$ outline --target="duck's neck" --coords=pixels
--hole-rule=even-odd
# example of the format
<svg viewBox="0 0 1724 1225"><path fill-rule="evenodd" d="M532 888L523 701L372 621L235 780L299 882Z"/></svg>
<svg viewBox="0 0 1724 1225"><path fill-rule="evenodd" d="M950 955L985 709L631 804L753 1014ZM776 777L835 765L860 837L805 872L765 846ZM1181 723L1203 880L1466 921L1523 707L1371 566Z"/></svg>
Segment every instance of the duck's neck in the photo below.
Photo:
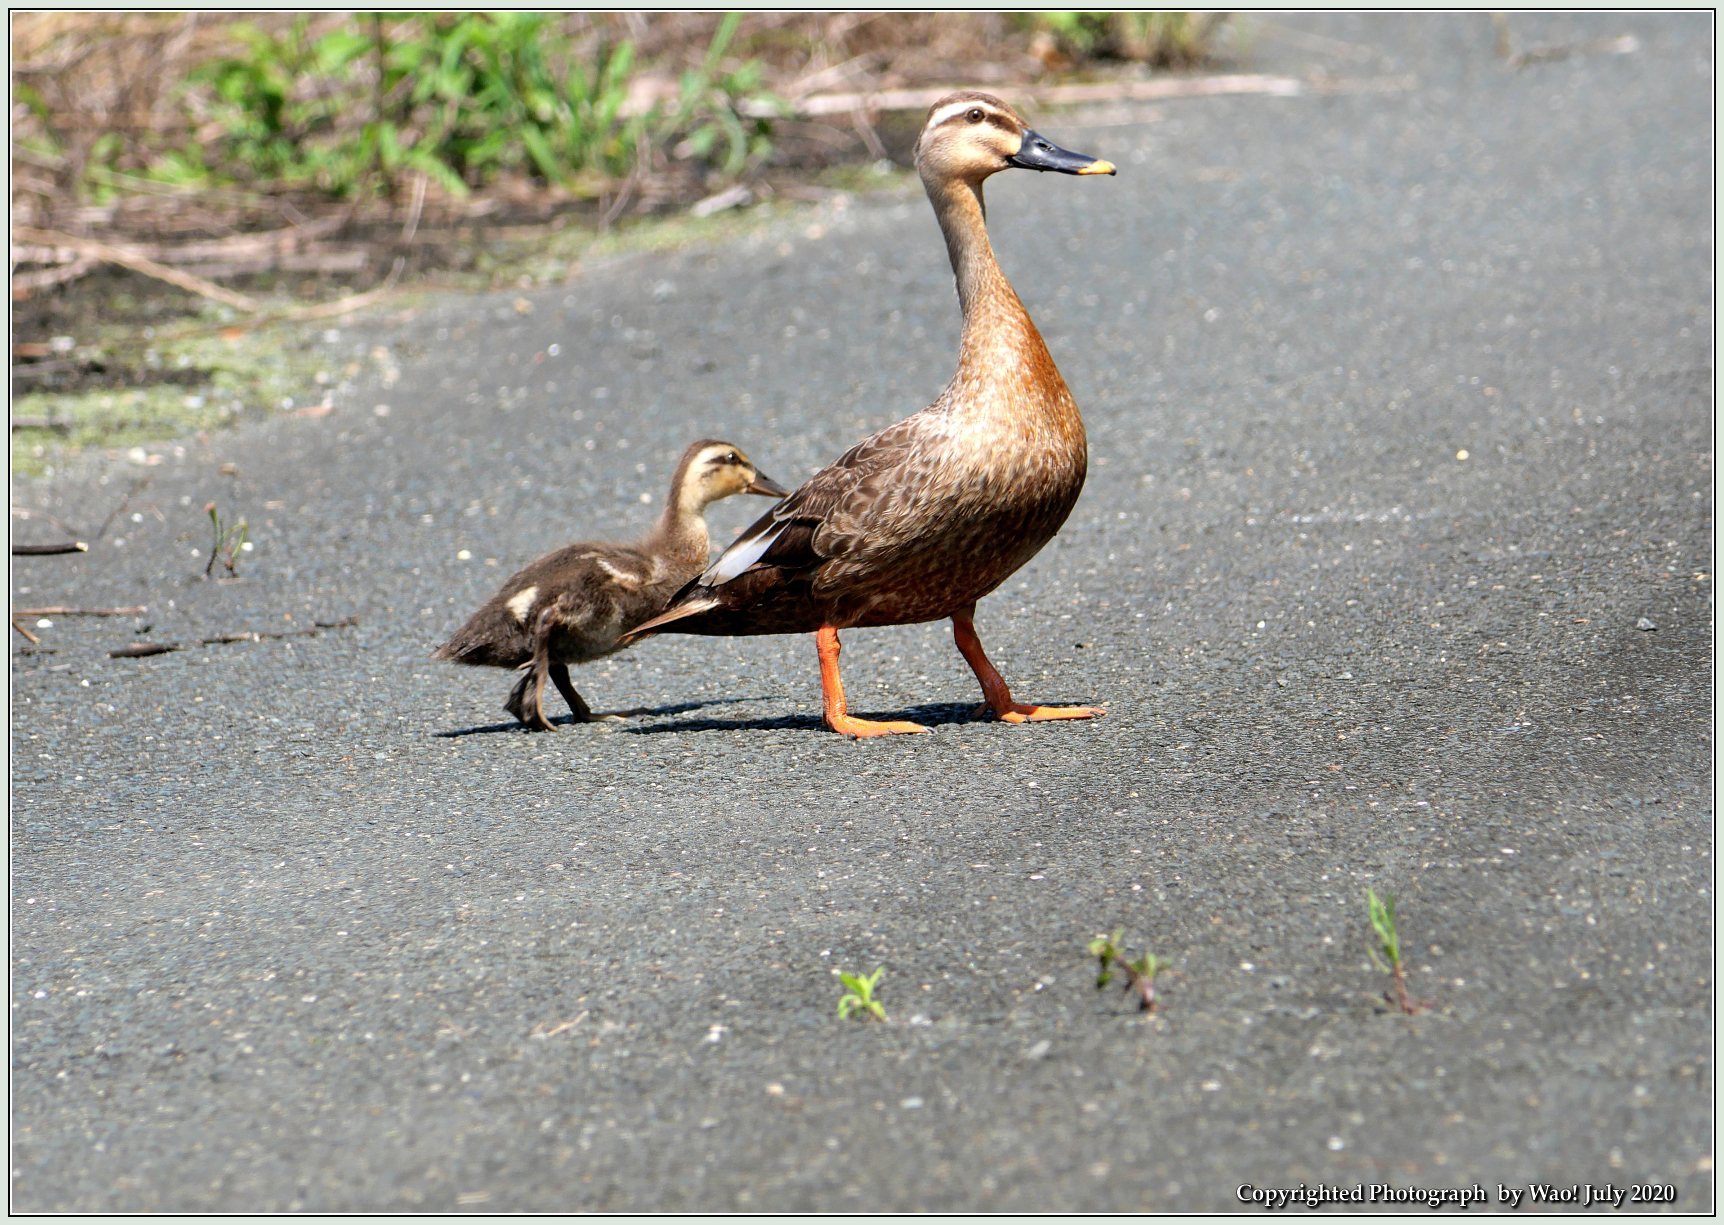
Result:
<svg viewBox="0 0 1724 1225"><path fill-rule="evenodd" d="M680 466L671 486L665 507L648 539L647 546L657 552L678 556L697 557L704 563L710 551L708 529L704 517L705 504L685 480L686 473Z"/></svg>
<svg viewBox="0 0 1724 1225"><path fill-rule="evenodd" d="M993 371L1001 378L1016 378L1020 362L1047 356L1044 342L997 262L988 237L982 186L953 180L926 186L947 246L964 318L960 348L960 374Z"/></svg>

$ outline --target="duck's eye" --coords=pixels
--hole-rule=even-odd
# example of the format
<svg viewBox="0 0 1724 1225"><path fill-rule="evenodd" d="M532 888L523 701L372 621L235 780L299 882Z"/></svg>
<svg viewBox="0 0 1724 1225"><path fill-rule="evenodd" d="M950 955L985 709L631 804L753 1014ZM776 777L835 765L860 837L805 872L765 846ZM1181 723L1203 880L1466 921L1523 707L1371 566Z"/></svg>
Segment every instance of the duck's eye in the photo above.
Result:
<svg viewBox="0 0 1724 1225"><path fill-rule="evenodd" d="M732 465L739 465L743 462L738 454L734 452L730 452L725 457L725 462Z"/></svg>
<svg viewBox="0 0 1724 1225"><path fill-rule="evenodd" d="M967 121L973 124L982 122L985 117L983 110L979 108L972 108L966 115Z"/></svg>

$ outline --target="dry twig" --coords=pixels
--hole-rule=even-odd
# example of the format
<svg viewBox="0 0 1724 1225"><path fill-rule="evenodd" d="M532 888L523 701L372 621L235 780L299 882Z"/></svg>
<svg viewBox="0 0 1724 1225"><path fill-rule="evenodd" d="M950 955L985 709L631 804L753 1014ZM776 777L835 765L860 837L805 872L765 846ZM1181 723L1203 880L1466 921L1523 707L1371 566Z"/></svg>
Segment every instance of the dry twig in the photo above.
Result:
<svg viewBox="0 0 1724 1225"><path fill-rule="evenodd" d="M78 279L100 266L101 261L91 256L82 256L48 268L14 273L12 280L12 296L14 300L25 300L38 290Z"/></svg>
<svg viewBox="0 0 1724 1225"><path fill-rule="evenodd" d="M138 658L173 652L182 649L179 643L140 643L131 644L125 647L110 650L109 654L110 658Z"/></svg>
<svg viewBox="0 0 1724 1225"><path fill-rule="evenodd" d="M1495 32L1497 55L1511 67L1518 70L1531 64L1553 62L1573 57L1600 54L1631 54L1639 50L1639 42L1632 34L1591 40L1579 43L1536 46L1516 51L1507 13L1494 11L1491 16Z"/></svg>
<svg viewBox="0 0 1724 1225"><path fill-rule="evenodd" d="M356 613L336 620L314 621L311 628L281 631L254 631L223 635L202 639L202 644L207 645L236 642L252 642L299 637L315 636L323 629L354 627L360 622Z"/></svg>
<svg viewBox="0 0 1724 1225"><path fill-rule="evenodd" d="M73 249L108 263L119 265L198 295L250 313L258 310L258 303L248 296L224 288L204 279L168 266L129 249L94 240L26 226L14 226L11 231L14 239Z"/></svg>
<svg viewBox="0 0 1724 1225"><path fill-rule="evenodd" d="M81 541L69 541L49 544L11 544L11 556L36 556L55 555L88 552L88 545Z"/></svg>
<svg viewBox="0 0 1724 1225"><path fill-rule="evenodd" d="M1036 105L1047 106L1109 101L1139 101L1229 95L1297 96L1312 90L1306 82L1292 76L1234 75L1044 86L1024 85L1014 91ZM793 102L795 117L809 118L889 111L915 111L925 109L957 87L950 85L810 95ZM766 105L744 102L739 110L750 117L765 118L777 113Z"/></svg>
<svg viewBox="0 0 1724 1225"><path fill-rule="evenodd" d="M244 631L204 637L195 644L204 646L316 636L324 629L351 627L358 624L358 615L328 621L315 621L310 628L280 631ZM185 649L187 644L177 642L163 643L139 643L109 651L112 658L136 658L168 653Z"/></svg>

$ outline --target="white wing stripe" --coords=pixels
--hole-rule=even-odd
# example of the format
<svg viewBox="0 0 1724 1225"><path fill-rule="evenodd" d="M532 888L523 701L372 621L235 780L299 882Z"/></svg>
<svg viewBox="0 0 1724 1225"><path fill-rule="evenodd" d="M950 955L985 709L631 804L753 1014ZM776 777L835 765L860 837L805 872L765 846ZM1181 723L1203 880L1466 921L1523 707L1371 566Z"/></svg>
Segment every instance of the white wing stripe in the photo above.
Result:
<svg viewBox="0 0 1724 1225"><path fill-rule="evenodd" d="M727 549L701 577L699 581L702 586L715 586L730 581L746 571L758 561L785 528L787 521L779 521L770 525L761 534L737 540Z"/></svg>
<svg viewBox="0 0 1724 1225"><path fill-rule="evenodd" d="M528 614L538 595L537 585L526 588L517 593L506 602L505 607L511 614L517 622L524 624Z"/></svg>

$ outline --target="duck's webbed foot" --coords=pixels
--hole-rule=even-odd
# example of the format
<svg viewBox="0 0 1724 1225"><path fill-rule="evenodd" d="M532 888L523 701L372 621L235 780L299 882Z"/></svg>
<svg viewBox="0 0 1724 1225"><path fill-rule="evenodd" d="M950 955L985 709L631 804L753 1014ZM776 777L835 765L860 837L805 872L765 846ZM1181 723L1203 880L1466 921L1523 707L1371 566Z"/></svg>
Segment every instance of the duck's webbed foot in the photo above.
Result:
<svg viewBox="0 0 1724 1225"><path fill-rule="evenodd" d="M994 708L995 715L1002 721L1012 723L1055 720L1086 719L1104 716L1107 708L1100 706L1047 706L1009 702L1004 709Z"/></svg>
<svg viewBox="0 0 1724 1225"><path fill-rule="evenodd" d="M842 714L836 716L829 714L823 718L829 729L840 734L856 738L867 738L898 734L924 733L930 731L929 727L909 721L874 721Z"/></svg>
<svg viewBox="0 0 1724 1225"><path fill-rule="evenodd" d="M1107 714L1104 706L1049 706L1021 703L1014 700L1005 681L987 658L974 627L972 610L953 614L954 640L962 655L971 667L982 687L988 709L1001 721L1012 723L1095 718Z"/></svg>
<svg viewBox="0 0 1724 1225"><path fill-rule="evenodd" d="M530 731L555 731L554 727L545 716L542 703L546 671L542 665L535 663L524 668L505 705L506 709Z"/></svg>

